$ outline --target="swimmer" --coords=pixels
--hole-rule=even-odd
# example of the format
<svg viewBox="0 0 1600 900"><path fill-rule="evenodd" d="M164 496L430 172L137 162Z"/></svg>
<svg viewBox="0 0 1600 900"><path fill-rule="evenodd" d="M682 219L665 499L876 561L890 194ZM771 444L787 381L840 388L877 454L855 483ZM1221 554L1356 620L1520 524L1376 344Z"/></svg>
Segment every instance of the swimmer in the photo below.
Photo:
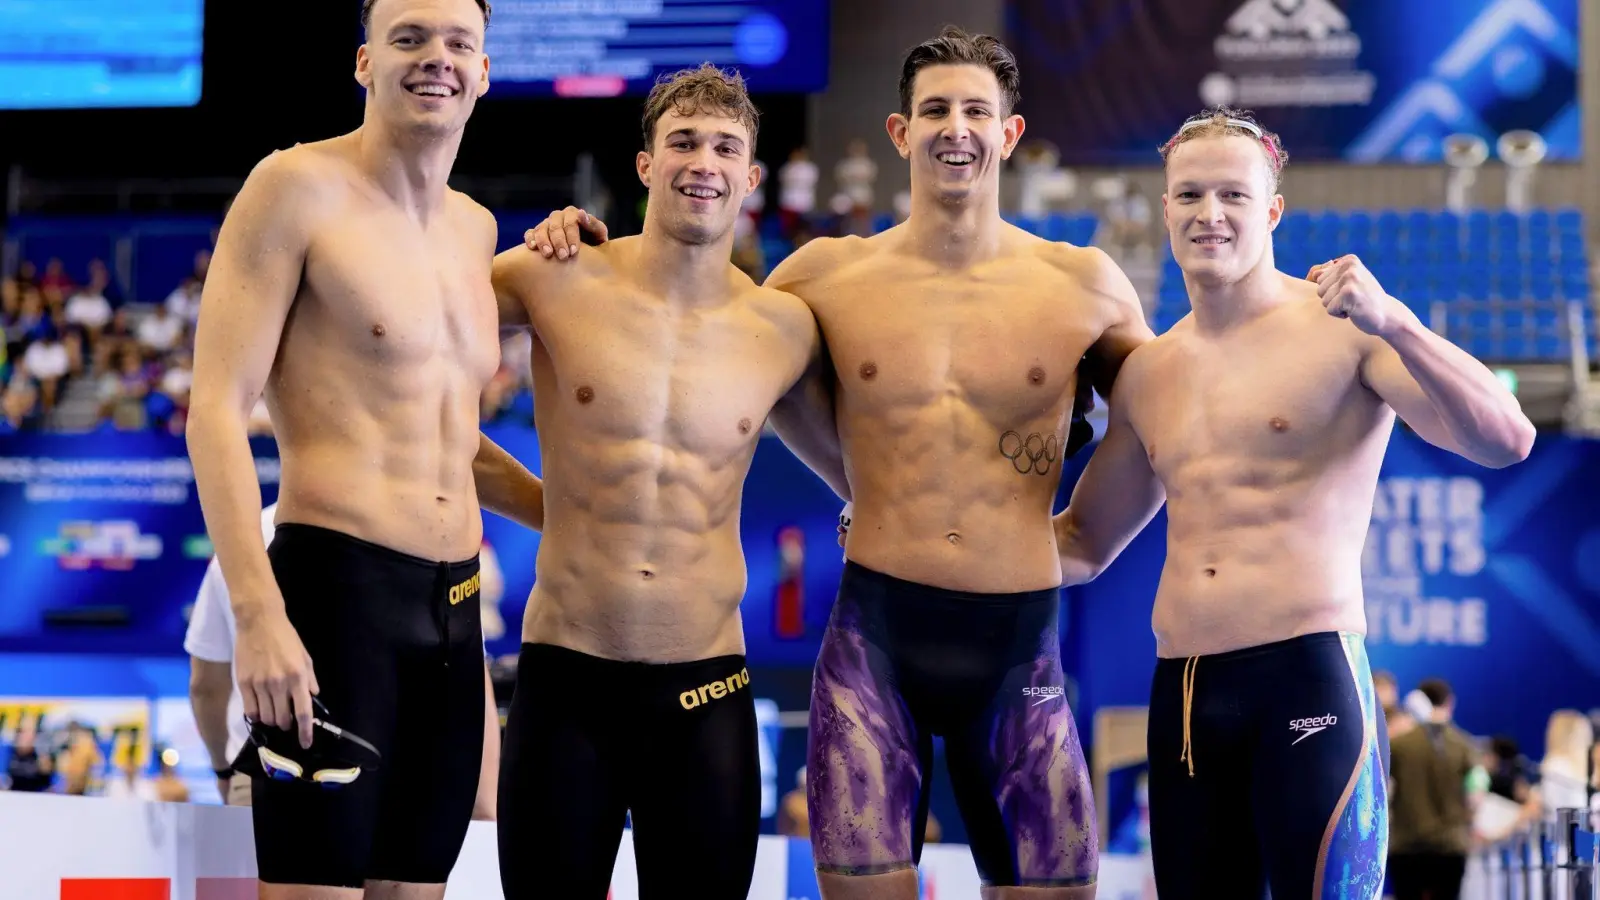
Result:
<svg viewBox="0 0 1600 900"><path fill-rule="evenodd" d="M484 39L490 5L484 0L365 0L355 76L367 92L363 124L354 133L272 154L256 166L227 214L203 293L187 439L200 498L237 621L236 673L244 712L264 734L294 731L301 751L320 754L328 738L313 739L313 695L337 725L377 746L383 760L340 787L256 777L251 788L257 864L265 900L343 900L363 896L441 899L473 813L485 737L486 673L476 596L482 507L537 529L542 515L540 482L478 432L479 395L500 362L496 312L490 279L497 229L490 213L446 185L466 122L489 81ZM275 534L268 550L260 530L261 490L247 439L247 419L263 391L276 430L282 465Z"/></svg>
<svg viewBox="0 0 1600 900"><path fill-rule="evenodd" d="M739 526L743 484L769 415L800 402L820 361L820 337L810 309L794 296L758 286L729 262L740 205L760 179L754 160L759 118L741 79L708 65L664 78L645 102L637 175L649 191L643 235L609 242L568 262L548 261L520 247L497 258L494 274L503 325L532 329L534 394L546 488L546 523L527 611L500 778L499 835L501 878L506 900L542 897L605 900L626 818L631 817L641 896L743 900L751 888L760 822L759 737L739 609L748 584Z"/></svg>
<svg viewBox="0 0 1600 900"><path fill-rule="evenodd" d="M1128 359L1110 399L1108 428L1058 521L1064 577L1077 584L1099 574L1166 501L1168 514L1167 555L1152 613L1159 657L1152 687L1149 737L1151 834L1157 889L1163 899L1214 896L1217 885L1247 896L1377 898L1382 890L1387 843L1387 739L1364 646L1365 618L1360 565L1379 472L1396 414L1426 441L1486 467L1504 467L1527 457L1536 433L1516 400L1483 364L1428 329L1401 301L1387 294L1357 258L1348 256L1315 267L1306 280L1276 270L1271 237L1285 206L1277 187L1286 157L1278 139L1242 113L1218 108L1189 119L1163 149L1167 180L1163 206L1174 256L1181 267L1194 311Z"/></svg>
<svg viewBox="0 0 1600 900"><path fill-rule="evenodd" d="M849 482L832 486L855 507L845 573L815 671L807 765L812 847L824 898L915 899L935 735L944 737L951 778L987 898L1092 898L1099 853L1090 780L1066 694L1058 628L1060 569L1051 516L1063 461L1089 439L1085 401L1089 386L1108 396L1124 356L1152 337L1129 280L1101 250L1048 242L1003 222L999 208L999 172L1026 128L1017 114L1019 75L1013 55L996 39L951 28L911 50L902 65L899 111L887 118L889 136L911 171L912 211L907 221L871 238L813 239L777 267L765 284L800 296L818 319L834 369L827 379L837 397L837 416L774 417L775 430L825 481L841 458ZM576 246L575 229L593 223L579 210L556 214L528 237L533 247Z"/></svg>

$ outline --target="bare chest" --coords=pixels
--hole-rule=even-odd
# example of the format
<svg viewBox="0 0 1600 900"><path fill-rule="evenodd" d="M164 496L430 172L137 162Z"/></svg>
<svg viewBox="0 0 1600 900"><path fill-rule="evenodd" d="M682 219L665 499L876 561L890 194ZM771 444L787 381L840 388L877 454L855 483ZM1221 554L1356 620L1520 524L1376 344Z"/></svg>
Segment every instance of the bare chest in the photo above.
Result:
<svg viewBox="0 0 1600 900"><path fill-rule="evenodd" d="M1324 456L1330 444L1341 443L1369 404L1358 400L1358 362L1352 349L1342 346L1319 346L1304 340L1203 343L1197 340L1166 348L1161 360L1142 375L1131 419L1158 474L1169 477L1194 464L1242 459L1262 463L1295 463Z"/></svg>
<svg viewBox="0 0 1600 900"><path fill-rule="evenodd" d="M771 409L798 371L790 341L767 319L737 304L701 311L677 309L626 288L611 286L546 305L533 316L540 346L543 404L576 428L611 439L651 441L716 459L735 455L754 446Z"/></svg>
<svg viewBox="0 0 1600 900"><path fill-rule="evenodd" d="M373 216L369 222L355 216L335 231L318 236L306 263L306 283L313 302L294 312L316 328L320 340L334 334L343 336L342 344L357 347L371 364L400 371L413 371L442 361L480 383L487 383L499 366L498 316L490 278L490 258L465 235L422 233L408 222L396 223L393 217Z"/></svg>
<svg viewBox="0 0 1600 900"><path fill-rule="evenodd" d="M1096 338L1095 315L1086 299L1072 296L1072 287L1059 278L1032 272L1025 264L1019 272L897 279L887 272L851 282L847 292L836 292L814 305L839 377L844 402L857 413L925 406L947 397L956 397L1004 421L1024 420L1055 410L1072 395L1078 362Z"/></svg>

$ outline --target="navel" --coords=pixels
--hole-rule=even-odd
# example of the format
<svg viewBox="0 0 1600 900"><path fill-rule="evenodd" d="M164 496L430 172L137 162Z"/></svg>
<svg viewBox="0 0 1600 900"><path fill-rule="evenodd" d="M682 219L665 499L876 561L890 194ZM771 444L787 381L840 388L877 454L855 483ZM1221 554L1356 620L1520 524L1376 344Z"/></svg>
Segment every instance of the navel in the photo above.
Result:
<svg viewBox="0 0 1600 900"><path fill-rule="evenodd" d="M738 424L738 428L741 434L748 434L752 428L752 421L748 418L741 418Z"/></svg>
<svg viewBox="0 0 1600 900"><path fill-rule="evenodd" d="M1034 366L1028 370L1028 379L1031 384L1036 385L1041 385L1045 382L1047 373L1041 366Z"/></svg>
<svg viewBox="0 0 1600 900"><path fill-rule="evenodd" d="M386 328L384 324L380 323L375 323L371 329L371 334L375 337L382 337L386 335Z"/></svg>
<svg viewBox="0 0 1600 900"><path fill-rule="evenodd" d="M858 371L860 377L864 380L872 380L876 375L878 370L874 362L868 361L861 364Z"/></svg>
<svg viewBox="0 0 1600 900"><path fill-rule="evenodd" d="M1288 431L1290 424L1286 419L1280 417L1273 417L1269 422L1270 427L1275 431L1280 432Z"/></svg>
<svg viewBox="0 0 1600 900"><path fill-rule="evenodd" d="M1208 567L1203 570L1206 577L1210 578L1214 578L1216 575L1216 569Z"/></svg>
<svg viewBox="0 0 1600 900"><path fill-rule="evenodd" d="M575 397L580 404L589 404L594 398L594 391L592 387L584 385L577 388L575 392Z"/></svg>

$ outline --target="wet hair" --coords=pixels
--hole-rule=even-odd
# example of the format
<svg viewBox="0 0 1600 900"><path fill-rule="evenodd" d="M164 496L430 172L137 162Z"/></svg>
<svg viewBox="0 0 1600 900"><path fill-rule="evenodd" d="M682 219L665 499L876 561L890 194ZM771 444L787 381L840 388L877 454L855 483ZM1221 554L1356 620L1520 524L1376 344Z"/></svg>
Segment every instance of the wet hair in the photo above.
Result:
<svg viewBox="0 0 1600 900"><path fill-rule="evenodd" d="M378 0L363 0L360 12L360 22L364 35L370 35L372 12ZM486 30L491 16L492 7L489 0L474 0L482 12Z"/></svg>
<svg viewBox="0 0 1600 900"><path fill-rule="evenodd" d="M995 37L985 34L973 34L955 26L945 26L938 36L916 46L907 53L902 66L899 88L902 115L909 117L912 111L914 81L918 72L925 68L940 65L976 65L994 73L1000 89L1001 115L1010 115L1020 101L1020 71L1014 55Z"/></svg>
<svg viewBox="0 0 1600 900"><path fill-rule="evenodd" d="M660 77L646 99L641 125L646 151L653 151L656 125L669 110L683 116L705 113L722 114L744 125L749 131L749 154L753 160L758 130L760 112L751 100L742 76L735 71L725 71L708 62L695 69L686 69Z"/></svg>
<svg viewBox="0 0 1600 900"><path fill-rule="evenodd" d="M1269 192L1276 193L1281 182L1282 171L1287 166L1289 157L1278 135L1263 128L1249 111L1235 109L1225 106L1215 106L1207 109L1189 118L1171 138L1158 149L1163 162L1167 162L1177 147L1192 140L1210 137L1240 136L1250 138L1260 145L1267 158L1269 170Z"/></svg>

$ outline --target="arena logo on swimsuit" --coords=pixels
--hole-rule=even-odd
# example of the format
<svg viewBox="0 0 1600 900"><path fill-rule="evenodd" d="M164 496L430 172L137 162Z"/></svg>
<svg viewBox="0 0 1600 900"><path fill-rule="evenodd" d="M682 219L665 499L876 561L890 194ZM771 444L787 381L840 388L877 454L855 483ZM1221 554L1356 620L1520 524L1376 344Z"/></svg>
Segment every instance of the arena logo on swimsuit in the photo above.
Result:
<svg viewBox="0 0 1600 900"><path fill-rule="evenodd" d="M680 693L680 702L684 709L689 710L715 699L720 699L749 684L748 668L725 679L703 685L696 689Z"/></svg>
<svg viewBox="0 0 1600 900"><path fill-rule="evenodd" d="M481 573L475 573L471 578L451 588L449 594L449 603L454 606L476 595L480 589Z"/></svg>

